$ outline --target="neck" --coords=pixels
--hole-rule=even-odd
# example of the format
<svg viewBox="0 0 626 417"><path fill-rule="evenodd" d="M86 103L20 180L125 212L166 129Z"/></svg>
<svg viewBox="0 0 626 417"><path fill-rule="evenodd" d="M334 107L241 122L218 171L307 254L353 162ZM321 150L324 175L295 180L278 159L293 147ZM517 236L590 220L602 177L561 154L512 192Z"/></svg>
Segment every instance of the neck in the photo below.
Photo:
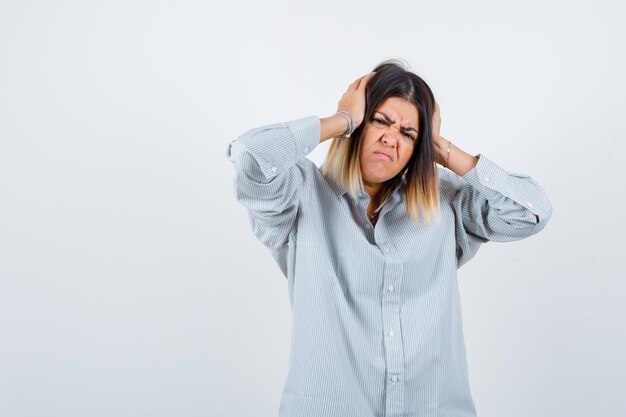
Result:
<svg viewBox="0 0 626 417"><path fill-rule="evenodd" d="M374 184L368 183L364 181L364 191L370 196L370 200L371 202L375 202L378 194L381 188L381 184Z"/></svg>
<svg viewBox="0 0 626 417"><path fill-rule="evenodd" d="M369 216L371 216L374 212L379 203L378 201L379 193L381 186L378 184L372 185L368 184L364 184L364 188L370 197L370 201L367 210Z"/></svg>

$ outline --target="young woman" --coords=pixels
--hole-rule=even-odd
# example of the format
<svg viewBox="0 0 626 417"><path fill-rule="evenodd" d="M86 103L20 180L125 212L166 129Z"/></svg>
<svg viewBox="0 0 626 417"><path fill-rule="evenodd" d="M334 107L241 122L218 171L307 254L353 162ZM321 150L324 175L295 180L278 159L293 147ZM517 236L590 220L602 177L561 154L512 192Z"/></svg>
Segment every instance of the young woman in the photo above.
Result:
<svg viewBox="0 0 626 417"><path fill-rule="evenodd" d="M284 417L322 416L335 417L425 416L468 417L476 415L468 380L456 270L473 257L482 242L520 240L539 232L549 220L553 209L542 187L530 176L508 172L485 156L468 154L440 135L440 110L428 85L420 77L393 61L385 61L350 85L338 103L338 112L324 119L313 116L251 129L229 144L227 154L235 169L234 189L237 200L247 208L253 233L271 251L287 280L293 316L291 355L279 412ZM306 157L317 144L329 139L333 140L321 169Z"/></svg>

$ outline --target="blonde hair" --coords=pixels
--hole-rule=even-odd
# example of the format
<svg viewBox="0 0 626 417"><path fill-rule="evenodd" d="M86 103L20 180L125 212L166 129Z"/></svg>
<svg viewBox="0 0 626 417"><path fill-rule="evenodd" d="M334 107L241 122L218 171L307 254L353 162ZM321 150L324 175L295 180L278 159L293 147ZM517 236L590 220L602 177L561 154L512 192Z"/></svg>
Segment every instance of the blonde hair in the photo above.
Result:
<svg viewBox="0 0 626 417"><path fill-rule="evenodd" d="M361 137L374 112L383 101L390 97L400 97L415 105L419 115L418 137L411 157L405 167L394 177L383 183L378 195L379 206L375 209L380 211L398 185L404 193L407 217L417 223L422 215L429 225L440 220L439 186L435 158L435 149L432 136L431 125L435 99L430 88L420 77L404 68L402 63L396 60L387 60L378 65L374 70L375 74L366 87L366 106L363 123L355 129L350 138L344 141L334 138L322 166L322 174L327 178L334 178L355 199L358 192L364 190L359 157L361 145Z"/></svg>
<svg viewBox="0 0 626 417"><path fill-rule="evenodd" d="M392 196L393 192L398 185L405 195L405 202L407 217L415 223L419 223L419 218L423 215L428 225L438 222L440 218L439 193L438 181L435 169L429 178L420 178L414 169L409 176L409 168L405 167L399 174L384 183L379 192L379 204L374 211L379 211ZM343 141L333 138L324 162L321 167L322 173L326 178L332 178L341 184L351 197L357 199L357 193L364 190L359 158L360 148L360 140L355 147L350 145L350 141L355 140L354 135L350 139Z"/></svg>

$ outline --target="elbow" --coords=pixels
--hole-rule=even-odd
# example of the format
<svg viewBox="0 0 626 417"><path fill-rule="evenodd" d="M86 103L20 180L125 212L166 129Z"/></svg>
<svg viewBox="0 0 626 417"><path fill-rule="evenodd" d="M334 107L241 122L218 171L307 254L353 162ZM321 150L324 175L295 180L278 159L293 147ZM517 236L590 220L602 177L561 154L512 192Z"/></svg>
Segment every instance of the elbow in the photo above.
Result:
<svg viewBox="0 0 626 417"><path fill-rule="evenodd" d="M536 223L540 224L544 224L545 226L552 216L553 211L553 207L549 200L547 198L542 202L541 207L543 209L535 213L536 217L537 215L538 222Z"/></svg>
<svg viewBox="0 0 626 417"><path fill-rule="evenodd" d="M551 204L546 200L546 204L543 206L543 210L535 210L533 213L535 217L536 221L533 230L533 234L535 234L542 230L548 223L552 216L553 208Z"/></svg>

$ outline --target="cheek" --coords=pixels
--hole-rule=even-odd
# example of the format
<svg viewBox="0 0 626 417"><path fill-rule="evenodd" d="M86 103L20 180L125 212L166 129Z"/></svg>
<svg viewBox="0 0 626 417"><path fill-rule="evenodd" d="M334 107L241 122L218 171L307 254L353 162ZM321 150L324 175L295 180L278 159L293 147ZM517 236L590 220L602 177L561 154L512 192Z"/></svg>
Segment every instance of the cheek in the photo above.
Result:
<svg viewBox="0 0 626 417"><path fill-rule="evenodd" d="M375 141L376 143L376 138L374 134L370 134L367 129L366 131L364 131L361 137L361 150L366 149L372 146Z"/></svg>
<svg viewBox="0 0 626 417"><path fill-rule="evenodd" d="M360 143L359 157L362 162L364 157L372 147L374 142L370 136L369 138L366 132L362 135L361 140L361 145Z"/></svg>
<svg viewBox="0 0 626 417"><path fill-rule="evenodd" d="M408 162L413 154L414 148L412 147L410 148L403 149L401 159L400 157L403 166L405 166Z"/></svg>

